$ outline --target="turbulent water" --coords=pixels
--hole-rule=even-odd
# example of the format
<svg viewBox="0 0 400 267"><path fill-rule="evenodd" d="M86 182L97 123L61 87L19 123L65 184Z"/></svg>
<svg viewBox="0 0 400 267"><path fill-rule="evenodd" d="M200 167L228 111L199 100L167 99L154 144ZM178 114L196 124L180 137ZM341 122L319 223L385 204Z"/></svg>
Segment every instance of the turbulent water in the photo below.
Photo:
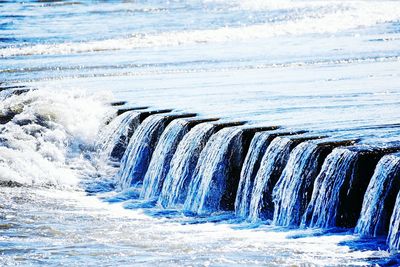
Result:
<svg viewBox="0 0 400 267"><path fill-rule="evenodd" d="M340 213L339 209L339 205L341 205L341 194L345 194L348 193L351 181L355 175L355 171L358 155L356 152L345 149L337 149L332 152L325 161L320 173L316 179L314 185L313 194L302 221L303 225L314 227L334 227L337 223L338 220L342 219L343 214Z"/></svg>
<svg viewBox="0 0 400 267"><path fill-rule="evenodd" d="M251 143L247 154L242 167L238 189L238 193L236 197L235 204L235 213L239 216L246 218L249 216L249 208L252 195L253 187L255 178L260 167L260 164L269 144L270 144L271 134L268 132L262 132L255 135Z"/></svg>
<svg viewBox="0 0 400 267"><path fill-rule="evenodd" d="M312 188L315 178L319 171L318 164L319 163L318 158L320 152L317 145L312 140L301 144L293 150L282 174L274 188L273 197L274 204L275 206L273 220L274 224L285 226L295 226L300 224L301 217L305 210L311 197Z"/></svg>
<svg viewBox="0 0 400 267"><path fill-rule="evenodd" d="M97 149L102 156L104 156L100 159L104 161L111 160L118 163L121 159L129 143L129 141L133 133L140 124L139 117L140 117L140 113L133 111L128 111L123 114L112 121L107 125L99 131L98 138L96 141L96 145Z"/></svg>
<svg viewBox="0 0 400 267"><path fill-rule="evenodd" d="M175 152L179 142L188 131L188 122L184 120L178 119L170 123L164 131L156 148L148 169L144 178L143 185L144 190L142 192L141 197L147 199L157 197L161 192L165 178L169 171L170 167L170 163L173 156Z"/></svg>
<svg viewBox="0 0 400 267"><path fill-rule="evenodd" d="M398 178L398 147L384 152L376 148L343 148L344 142L322 150L323 136L332 137L326 142L352 140L365 146L399 147L400 61L400 5L398 1L247 0L241 1L209 0L203 1L0 1L0 265L41 265L60 266L104 265L277 266L340 266L399 265L400 233L400 200ZM280 126L284 135L305 130L312 132L296 144L289 136L270 136L271 132L260 129L252 133L237 125L246 122L253 126ZM222 122L204 122L186 127L189 119L173 119L187 112L195 112L204 118ZM145 114L135 109L118 115L118 107L109 104L118 100L128 100L126 107L150 107ZM322 141L308 141L307 137L318 136Z"/></svg>
<svg viewBox="0 0 400 267"><path fill-rule="evenodd" d="M186 199L189 185L192 180L194 171L201 152L212 133L214 128L212 124L201 124L194 127L193 130L184 137L178 147L176 152L171 160L170 170L164 182L160 198L161 205L165 207L169 207L184 203Z"/></svg>
<svg viewBox="0 0 400 267"><path fill-rule="evenodd" d="M392 212L396 197L400 188L400 184L398 179L399 175L400 161L399 155L391 154L390 155L383 157L379 162L369 184L363 203L363 207L355 231L366 236L377 236L384 235L388 232L389 219Z"/></svg>
<svg viewBox="0 0 400 267"><path fill-rule="evenodd" d="M200 154L192 180L188 187L188 194L184 205L184 209L199 214L205 214L222 210L229 210L228 206L233 203L228 199L235 199L236 191L231 189L233 182L237 178L233 173L233 169L237 169L242 164L243 152L241 148L242 138L241 130L232 127L221 130L211 137L209 141Z"/></svg>
<svg viewBox="0 0 400 267"><path fill-rule="evenodd" d="M284 167L288 159L292 143L291 139L283 137L276 137L268 147L261 161L260 167L254 179L254 183L249 207L249 218L251 221L255 221L261 218L270 220L274 211L272 199L272 191L279 178Z"/></svg>

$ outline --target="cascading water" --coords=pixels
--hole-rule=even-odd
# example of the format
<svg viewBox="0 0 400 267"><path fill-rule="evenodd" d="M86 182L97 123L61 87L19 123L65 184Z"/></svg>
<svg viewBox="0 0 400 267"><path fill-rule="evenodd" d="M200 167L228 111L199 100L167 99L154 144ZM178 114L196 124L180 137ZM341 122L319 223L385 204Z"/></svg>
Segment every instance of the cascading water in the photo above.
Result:
<svg viewBox="0 0 400 267"><path fill-rule="evenodd" d="M217 211L232 210L235 198L236 211L239 216L248 215L249 220L271 219L274 210L273 222L277 225L297 226L308 202L311 190L314 185L312 198L303 217L303 225L317 227L351 226L357 209L346 205L354 198L354 194L363 194L366 187L360 186L358 176L366 177L365 182L369 179L368 172L362 171L363 150L345 148L335 149L327 158L321 168L322 160L327 153L321 145L321 141L307 141L297 145L295 138L282 136L272 139L274 132L263 131L255 134L245 160L244 155L248 144L245 140L244 128L230 127L221 130L212 123L202 123L190 129L186 123L191 120L179 118L192 115L145 114L147 118L139 125L144 112L128 111L112 120L101 132L97 147L112 158L112 151L120 144L122 148L133 131L132 137L123 157L120 172L128 171L127 179L132 179L135 172L145 177L141 198L148 199L158 197L162 206L171 207L185 203L184 208L197 214L207 214ZM386 234L389 214L394 204L394 196L398 191L400 184L396 179L399 169L400 162L398 153L383 157L378 164L365 195L363 207L356 231L362 235L374 236ZM7 99L3 103L5 112L13 112L12 118L0 129L2 146L0 156L5 160L10 151L17 153L12 147L18 144L9 134L27 136L38 135L44 137L53 130L69 132L68 129L49 120L41 112L29 113L17 105L8 107ZM388 243L393 250L398 249L397 235L398 231L397 206L395 206L389 230ZM0 166L6 175L18 182L18 174ZM375 165L381 152L375 155L368 165L370 170ZM40 144L40 153L44 153L43 148L52 146L46 141ZM36 162L38 166L46 166L47 162L44 158ZM102 114L103 118L115 110L103 109ZM52 145L61 149L64 145L65 137L61 143ZM76 146L71 144L71 150L77 149L81 146L79 141ZM50 174L54 176L57 170L49 168ZM24 102L25 95L9 97L21 98ZM127 188L133 181L125 181ZM272 191L274 202L270 202ZM102 121L99 114L97 123ZM65 177L66 169L62 169ZM35 102L34 98L27 101ZM93 140L97 138L85 138Z"/></svg>
<svg viewBox="0 0 400 267"><path fill-rule="evenodd" d="M290 138L284 137L276 137L271 143L265 153L264 157L262 158L261 165L254 180L254 184L251 196L249 211L249 220L254 222L260 219L272 219L273 214L272 191L288 159L293 142Z"/></svg>
<svg viewBox="0 0 400 267"><path fill-rule="evenodd" d="M218 127L214 124L197 120L198 125L191 128L188 124L192 119L182 119L193 115L145 114L146 119L139 125L145 113L136 111L128 111L115 118L101 131L97 147L105 155L111 155L116 146L123 147L128 137L133 133L122 160L120 172L124 170L129 172L128 179L132 179L135 171L144 177L141 197L146 200L158 198L160 204L165 207L176 207L184 203L184 209L200 215L235 209L238 216L247 217L252 221L273 219L273 224L287 226L298 226L304 210L303 225L315 227L351 226L352 216L357 213L351 205L355 194L363 194L366 187L360 186L359 177L364 177L367 182L370 176L360 168L369 162L368 169L375 165L379 156L389 150L373 154L374 150L359 150L352 148L332 149L340 145L349 145L342 143L336 143L326 148L323 139L318 141L301 138L293 138L289 133L276 137L277 132L271 129L249 134L243 127ZM400 169L400 154L392 154L382 158L376 168L364 198L363 207L356 231L362 235L373 236L385 234L388 226L388 218L394 204L394 196L399 191L400 183L396 178ZM33 114L20 110L16 107L6 109L15 113L9 122L0 127L1 144L0 157L7 159L10 144L9 139L8 132L12 129L13 134L46 136L48 130L63 129L63 127L48 120L41 113ZM398 233L400 216L397 211L400 204L396 204L391 220L388 239L388 243L392 250L399 249ZM0 169L12 178L16 175L0 164ZM363 160L365 151L374 156L370 161ZM110 110L104 109L102 117L106 117ZM333 150L322 165L324 157ZM254 135L250 147L248 139ZM244 160L244 155L249 145L249 149ZM46 163L41 159L38 165ZM131 181L124 185L129 188ZM80 144L70 148L80 148ZM62 147L63 143L53 145ZM344 221L351 222L345 226ZM63 169L64 177L67 170ZM98 122L102 121L99 115Z"/></svg>
<svg viewBox="0 0 400 267"><path fill-rule="evenodd" d="M273 220L273 224L284 226L296 226L300 224L301 218L311 197L312 190L312 186L319 170L319 158L321 150L315 141L308 141L298 145L293 151L290 156L287 164L273 191L274 213Z"/></svg>
<svg viewBox="0 0 400 267"><path fill-rule="evenodd" d="M249 209L252 190L255 177L259 169L261 160L265 153L271 141L271 133L267 132L260 132L255 134L250 144L249 150L247 154L241 171L239 184L236 198L235 203L235 211L236 215L245 218L249 215Z"/></svg>
<svg viewBox="0 0 400 267"><path fill-rule="evenodd" d="M164 207L172 207L178 204L183 204L186 198L189 184L191 182L193 174L201 152L205 146L208 140L214 132L215 125L208 123L202 123L192 128L183 138L179 144L175 153L171 160L170 169L164 182L159 199L159 203Z"/></svg>
<svg viewBox="0 0 400 267"><path fill-rule="evenodd" d="M220 210L228 210L233 209L234 200L236 195L240 169L244 157L242 149L242 130L234 127L230 127L221 130L212 136L201 153L191 182L189 188L187 198L184 204L184 209L199 214L205 214Z"/></svg>
<svg viewBox="0 0 400 267"><path fill-rule="evenodd" d="M170 168L170 163L179 143L183 137L189 130L188 121L184 119L178 119L173 121L167 126L165 130L161 136L159 141L155 149L146 174L143 181L143 186L140 197L146 199L157 197L160 193L166 176Z"/></svg>
<svg viewBox="0 0 400 267"><path fill-rule="evenodd" d="M363 236L374 236L374 237L387 234L388 230L390 217L392 213L396 198L400 188L400 154L392 154L385 156L379 161L365 194L362 208L359 220L355 229L355 232Z"/></svg>
<svg viewBox="0 0 400 267"><path fill-rule="evenodd" d="M372 177L377 164L384 154L390 153L396 151L396 147L379 148L365 145L366 146L352 146L345 148L340 148L334 149L330 155L326 158L321 171L315 181L312 198L302 219L302 226L329 228L330 227L355 227L359 218L365 193Z"/></svg>
<svg viewBox="0 0 400 267"><path fill-rule="evenodd" d="M337 226L336 219L342 215L337 211L339 210L340 194L346 186L342 186L350 182L353 178L358 157L358 153L344 148L337 148L328 156L323 165L320 173L315 181L311 200L302 219L302 225L313 227L320 227L325 228Z"/></svg>
<svg viewBox="0 0 400 267"><path fill-rule="evenodd" d="M143 121L131 137L130 141L121 161L121 166L117 176L119 188L122 189L128 188L132 185L141 183L147 170L151 157L161 135L165 128L166 117L162 115L152 115Z"/></svg>
<svg viewBox="0 0 400 267"><path fill-rule="evenodd" d="M130 138L135 130L136 130L140 123L139 117L141 112L129 111L120 115L115 118L99 132L98 138L96 144L96 146L102 160L110 160L116 162L120 161L128 145Z"/></svg>
<svg viewBox="0 0 400 267"><path fill-rule="evenodd" d="M266 124L278 124L287 129L311 129L313 134L329 134L333 138L361 138L359 144L383 145L399 140L400 66L400 3L392 0L336 1L291 0L275 1L248 0L242 1L87 1L13 0L0 2L0 266L130 266L134 265L149 266L400 266L400 196L394 200L398 175L391 171L393 162L380 163L375 159L362 165L362 152L345 147L358 155L354 163L337 163L329 176L320 173L328 154L311 144L291 143L286 163L282 159L286 146L268 156L269 178L264 174L257 178L266 151L275 137L262 144L252 143L251 152L247 150L252 133L245 132L243 128ZM176 119L165 118L155 122L144 121L156 110L128 111L133 105L198 111L203 116L217 116L224 120L248 120L248 125L240 126L241 133L227 132L218 143L212 135L224 134L208 122L180 137L179 130L168 135ZM315 192L319 198L332 198L334 189L339 190L334 223L314 225L333 229L290 229L276 225L297 227ZM200 179L198 186L188 194L204 206L193 207L194 214L183 210L190 182ZM391 251L381 242L382 229L392 213L388 241ZM115 116L116 112L140 113L137 122L129 123L128 115ZM252 197L269 204L249 208ZM333 203L327 203L318 211L311 210L310 218L326 210ZM257 218L254 224L247 224L252 209ZM319 174L326 176L318 187L315 182ZM342 154L336 161L352 161ZM134 183L144 183L143 187L128 188ZM348 170L340 173L339 167L347 164ZM344 179L343 185L337 188L336 180ZM26 88L39 88L34 92L25 92ZM86 88L88 92L82 93L74 88ZM352 235L358 219L361 225ZM381 235L377 238L362 238L370 235ZM258 193L254 187L265 185ZM121 178L114 174L120 169Z"/></svg>
<svg viewBox="0 0 400 267"><path fill-rule="evenodd" d="M389 231L387 239L387 243L390 249L395 252L400 250L400 191L397 195L395 205L393 211L393 213L390 219Z"/></svg>

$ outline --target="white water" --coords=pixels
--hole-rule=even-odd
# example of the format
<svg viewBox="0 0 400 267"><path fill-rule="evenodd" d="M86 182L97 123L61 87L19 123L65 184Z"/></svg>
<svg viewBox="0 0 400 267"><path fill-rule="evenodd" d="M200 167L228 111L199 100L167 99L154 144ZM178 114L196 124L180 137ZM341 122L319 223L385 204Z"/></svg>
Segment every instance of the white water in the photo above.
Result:
<svg viewBox="0 0 400 267"><path fill-rule="evenodd" d="M83 157L84 150L93 146L97 133L105 118L113 111L103 103L112 99L110 94L102 94L90 95L81 91L66 91L38 90L21 95L15 95L5 99L0 104L1 113L15 112L19 113L9 122L0 126L1 145L0 150L0 180L4 182L13 182L27 185L68 186L76 186L84 172L90 172L90 162ZM34 123L22 123L27 120Z"/></svg>
<svg viewBox="0 0 400 267"><path fill-rule="evenodd" d="M163 206L169 207L184 203L187 196L187 189L192 179L195 168L201 152L212 133L213 125L211 124L204 123L194 127L182 140L178 146L176 152L171 160L171 168L164 182L159 202Z"/></svg>
<svg viewBox="0 0 400 267"><path fill-rule="evenodd" d="M359 238L350 234L323 234L318 230L289 231L266 226L256 229L246 224L213 223L199 224L197 218L153 216L153 209L122 209L130 203L109 204L85 195L81 183L98 184L116 170L103 174L102 162L91 152L102 121L110 117L110 108L104 104L114 97L131 101L132 105L148 105L158 108L174 108L207 116L253 121L265 125L281 125L301 129L333 129L399 123L400 41L399 28L400 4L395 1L194 1L186 2L102 1L0 2L0 85L28 85L41 90L0 101L0 110L25 107L18 119L29 119L41 114L50 126L44 129L36 123L20 126L10 123L0 126L0 180L22 183L25 187L1 187L0 264L5 265L134 265L269 265L274 266L313 265L337 266L373 265L375 261L390 259L386 246L358 247ZM364 130L347 134L349 138L363 137L363 143L398 141L399 130L394 127L389 129Z"/></svg>
<svg viewBox="0 0 400 267"><path fill-rule="evenodd" d="M139 210L124 210L119 204L111 205L99 201L97 197L87 197L84 193L53 190L28 190L24 188L4 188L0 201L5 204L1 212L2 220L1 235L2 253L0 259L4 265L26 264L65 265L73 266L86 265L110 265L129 266L136 265L147 266L152 265L173 266L180 265L219 266L224 265L237 266L250 265L287 266L300 265L306 262L322 266L343 265L361 266L367 264L363 259L388 256L388 252L354 251L345 246L337 246L341 242L351 241L356 238L351 235L346 235L290 239L290 236L312 233L312 231L275 232L267 229L251 230L233 230L230 225L222 224L216 225L212 223L183 225L177 222L149 217ZM75 224L79 217L79 227ZM15 227L19 224L25 227Z"/></svg>
<svg viewBox="0 0 400 267"><path fill-rule="evenodd" d="M334 227L339 216L338 208L340 201L339 195L345 182L349 180L351 181L354 174L355 165L358 157L357 153L348 149L337 148L328 155L314 184L314 188L310 203L303 217L302 222L302 226L319 227Z"/></svg>
<svg viewBox="0 0 400 267"><path fill-rule="evenodd" d="M318 1L307 3L289 1L285 0L278 4L271 1L250 1L238 2L236 7L233 3L230 9L239 11L246 10L275 12L283 10L287 13L269 20L265 23L258 23L254 25L246 25L239 27L226 26L213 29L185 30L159 33L152 33L134 34L130 37L86 42L69 42L61 44L41 44L24 47L13 47L0 49L0 57L52 54L66 54L149 47L175 46L202 43L263 39L283 35L296 35L322 33L333 33L361 27L373 26L380 23L398 19L400 12L400 6L394 1L369 2L365 1L333 1L329 3Z"/></svg>
<svg viewBox="0 0 400 267"><path fill-rule="evenodd" d="M288 159L292 142L289 138L283 137L276 137L268 147L261 161L259 169L255 178L249 208L249 220L254 221L261 219L262 211L266 211L269 215L266 219L272 219L271 210L273 213L272 192L277 181L273 179L279 178L280 174L275 173L281 173Z"/></svg>
<svg viewBox="0 0 400 267"><path fill-rule="evenodd" d="M300 225L301 217L307 205L308 193L308 188L313 185L314 180L318 173L318 146L312 141L301 143L295 148L294 148L282 173L273 192L273 199L275 208L274 211L273 223L277 225L287 226ZM292 194L292 192L297 192L297 195Z"/></svg>

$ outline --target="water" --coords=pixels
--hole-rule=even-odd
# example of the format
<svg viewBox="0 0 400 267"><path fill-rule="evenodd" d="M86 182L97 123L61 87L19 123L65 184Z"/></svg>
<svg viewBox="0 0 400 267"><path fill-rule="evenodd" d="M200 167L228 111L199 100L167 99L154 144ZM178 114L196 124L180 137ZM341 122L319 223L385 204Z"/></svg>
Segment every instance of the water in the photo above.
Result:
<svg viewBox="0 0 400 267"><path fill-rule="evenodd" d="M111 121L105 128L101 129L97 142L97 148L102 157L102 160L111 160L117 162L121 160L124 153L129 143L129 141L133 133L140 124L139 117L140 113L132 111L123 113L116 118Z"/></svg>
<svg viewBox="0 0 400 267"><path fill-rule="evenodd" d="M84 192L18 188L2 188L2 209L1 213L2 219L1 235L2 253L1 260L4 265L28 264L37 265L87 265L89 260L91 264L108 265L117 264L123 266L160 264L165 266L188 265L266 265L277 266L299 264L303 263L312 256L312 263L321 265L366 264L365 258L387 257L389 253L382 251L376 252L368 251L360 252L351 250L345 246L338 246L339 242L354 241L354 236L345 234L337 236L316 237L312 236L300 239L290 239L290 233L268 231L236 230L227 225L201 224L182 224L158 218L149 217L139 210L126 210L117 205L110 205L100 201L95 197L87 197ZM271 255L264 254L269 248ZM315 247L315 242L322 243Z"/></svg>
<svg viewBox="0 0 400 267"><path fill-rule="evenodd" d="M168 125L163 133L160 137L159 143L155 149L154 154L150 163L143 182L143 190L141 196L146 199L157 197L160 193L166 176L170 168L170 164L172 157L174 154L179 142L188 131L188 122L182 119L178 119L173 121Z"/></svg>
<svg viewBox="0 0 400 267"><path fill-rule="evenodd" d="M0 178L2 182L11 181L18 184L36 186L59 186L64 187L77 186L79 174L92 173L91 162L83 156L84 151L95 149L91 140L95 140L96 133L102 125L102 121L112 110L103 104L103 100L110 99L107 95L102 95L91 96L87 94L67 91L61 92L38 90L22 95L14 95L2 101L0 108L3 114L10 110L16 113L12 120L0 126L1 143Z"/></svg>
<svg viewBox="0 0 400 267"><path fill-rule="evenodd" d="M238 180L238 172L244 157L242 146L242 134L240 129L236 129L232 127L221 130L211 137L209 141L201 153L198 162L194 171L193 178L189 186L187 197L184 204L184 209L199 214L205 214L221 210L228 210L230 205L236 196L235 180Z"/></svg>
<svg viewBox="0 0 400 267"><path fill-rule="evenodd" d="M270 143L271 135L269 132L263 132L259 133L256 133L250 145L249 150L244 161L241 173L239 182L238 191L235 202L235 211L236 215L246 218L249 214L249 209L253 186L255 178L259 169L262 158L267 148Z"/></svg>
<svg viewBox="0 0 400 267"><path fill-rule="evenodd" d="M399 141L400 61L400 4L396 1L260 1L256 0L234 1L0 1L0 218L0 265L122 265L202 265L275 266L312 265L333 266L400 265L396 252L399 248L399 200L395 183L390 185L390 205L378 206L394 214L382 216L382 222L372 220L380 210L366 209L369 202L378 203L386 193L379 186L392 181L388 158L381 153L365 157L356 150L337 148L328 156L315 150L314 142L303 142L285 154L285 164L269 164L270 168L280 167L266 197L270 208L268 213L259 213L266 177L255 177L256 172L266 167L259 160L267 158L268 142L250 144L251 156L239 140L247 136L239 126L221 130L221 140L211 149L207 141L216 139L213 123L198 124L176 141L157 147L158 141L172 122L163 115L152 115L136 126L136 110L104 124L116 115L116 108L107 104L116 100L127 100L131 106L151 106L148 110L175 109L173 113L196 112L204 118L218 118L229 121L248 121L253 125L280 126L286 131L311 130L314 134L336 136L338 140L359 139L359 143L386 146ZM246 168L231 171L240 191L222 189L227 181L227 154L232 152ZM12 86L39 89L19 96L2 89ZM360 181L357 164L359 155L368 168ZM189 205L190 214L182 209L188 195L197 205ZM190 184L198 180L200 191L194 192ZM223 139L222 134L230 131L233 139ZM259 191L252 195L252 179ZM152 199L151 206L140 197ZM314 227L297 229L303 219L303 226ZM125 136L132 135L129 145ZM253 219L241 222L251 214Z"/></svg>
<svg viewBox="0 0 400 267"><path fill-rule="evenodd" d="M278 225L287 226L300 225L301 215L302 217L311 197L312 188L315 178L319 171L318 164L319 162L318 157L320 152L317 145L312 140L301 144L296 147L291 154L281 176L278 181L272 195L273 195L274 207L275 205L273 220L274 224Z"/></svg>
<svg viewBox="0 0 400 267"><path fill-rule="evenodd" d="M356 163L358 158L358 153L347 149L335 149L328 157L324 163L320 173L315 181L312 197L302 220L303 225L314 227L333 227L337 225L337 220L342 219L343 214L340 214L339 205L342 204L340 194L345 194L349 187L349 184L355 174Z"/></svg>
<svg viewBox="0 0 400 267"><path fill-rule="evenodd" d="M363 203L362 211L355 230L359 234L367 236L378 236L387 234L390 216L393 210L397 193L399 192L400 185L397 177L399 177L399 168L400 160L397 154L392 154L382 158L379 162L377 166L374 174L367 189Z"/></svg>
<svg viewBox="0 0 400 267"><path fill-rule="evenodd" d="M274 210L272 199L272 191L281 173L287 162L291 148L293 143L291 139L284 137L276 137L268 147L261 161L260 167L255 178L249 208L249 218L251 221L255 221L259 219L272 219L273 210Z"/></svg>
<svg viewBox="0 0 400 267"><path fill-rule="evenodd" d="M127 148L121 160L121 166L117 176L116 177L121 189L125 189L133 185L141 183L143 180L150 162L152 154L165 127L165 122L166 118L162 115L152 115L143 122L131 138Z"/></svg>
<svg viewBox="0 0 400 267"><path fill-rule="evenodd" d="M201 152L210 136L214 131L215 127L211 124L201 124L194 127L188 134L184 136L181 142L178 146L177 151L171 160L171 167L166 179L164 182L160 198L161 205L165 207L169 207L184 203L186 199L189 185L192 179L195 168Z"/></svg>

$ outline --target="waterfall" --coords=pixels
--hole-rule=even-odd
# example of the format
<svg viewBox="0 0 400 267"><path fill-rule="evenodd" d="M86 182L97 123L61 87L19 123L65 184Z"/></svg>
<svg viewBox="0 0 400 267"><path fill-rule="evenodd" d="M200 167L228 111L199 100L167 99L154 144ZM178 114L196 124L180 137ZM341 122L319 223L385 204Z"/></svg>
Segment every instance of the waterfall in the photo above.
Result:
<svg viewBox="0 0 400 267"><path fill-rule="evenodd" d="M400 191L397 195L395 205L393 211L393 213L390 220L389 233L388 232L387 242L391 251L399 251L400 249Z"/></svg>
<svg viewBox="0 0 400 267"><path fill-rule="evenodd" d="M249 211L249 219L252 221L256 221L260 219L272 219L273 210L272 195L272 191L288 159L293 142L290 138L284 137L276 137L271 143L267 149L263 158L262 157L261 165L254 180L254 184L251 196Z"/></svg>
<svg viewBox="0 0 400 267"><path fill-rule="evenodd" d="M231 127L222 129L212 136L201 153L191 182L189 188L187 198L184 204L184 209L199 214L210 213L219 210L233 210L234 200L236 196L240 168L244 158L242 150L242 138L243 130L235 127Z"/></svg>
<svg viewBox="0 0 400 267"><path fill-rule="evenodd" d="M171 160L170 169L164 182L160 196L159 203L164 207L171 207L179 204L183 204L187 195L188 186L192 179L193 173L199 158L201 152L205 146L208 140L215 130L215 125L208 123L202 123L192 128L183 138L179 144L175 153Z"/></svg>
<svg viewBox="0 0 400 267"><path fill-rule="evenodd" d="M245 158L243 166L241 171L239 185L237 194L235 202L235 211L236 215L244 218L249 215L249 209L251 196L251 192L253 187L254 180L260 165L261 160L271 140L273 135L268 132L260 132L255 134L250 144L249 150Z"/></svg>
<svg viewBox="0 0 400 267"><path fill-rule="evenodd" d="M350 146L355 141L328 141L319 137L296 137L290 136L298 133L275 131L276 127L255 127L239 126L244 122L226 123L205 123L216 119L200 119L192 118L197 114L160 114L171 110L149 111L126 110L105 126L98 136L97 146L100 153L115 161L122 157L119 171L117 175L119 188L123 189L143 183L139 197L146 200L157 200L162 207L175 207L183 205L183 209L201 215L220 211L235 210L236 215L254 222L261 220L272 220L273 224L281 226L332 227L356 227L355 232L365 236L374 236L383 235L389 230L388 243L391 248L398 249L399 243L397 236L400 225L400 203L395 202L395 196L400 190L400 180L396 179L400 170L400 153L382 156L397 148L376 148L364 146ZM389 217L394 207L389 226Z"/></svg>
<svg viewBox="0 0 400 267"><path fill-rule="evenodd" d="M364 236L377 236L386 234L388 230L390 217L392 213L396 198L400 188L400 154L392 154L383 157L378 163L373 176L366 191L360 217L354 232Z"/></svg>
<svg viewBox="0 0 400 267"><path fill-rule="evenodd" d="M298 145L293 151L290 156L287 164L273 191L273 200L275 208L274 212L273 221L274 225L289 226L296 226L300 224L301 218L311 197L312 190L312 186L319 170L319 157L322 151L315 141L308 141Z"/></svg>
<svg viewBox="0 0 400 267"><path fill-rule="evenodd" d="M173 121L167 126L165 130L161 136L159 141L155 149L146 174L143 181L143 188L141 194L141 198L148 199L156 197L160 194L164 180L170 168L170 163L179 143L183 137L188 131L188 121L183 119L178 119Z"/></svg>
<svg viewBox="0 0 400 267"><path fill-rule="evenodd" d="M117 176L119 180L118 184L121 189L127 188L134 184L142 182L155 147L162 132L163 132L167 118L163 115L151 115L141 123L132 136L121 161L121 166Z"/></svg>
<svg viewBox="0 0 400 267"><path fill-rule="evenodd" d="M382 149L365 146L358 147L336 148L332 152L326 159L320 173L316 179L314 186L312 198L302 219L302 226L329 228L327 227L355 227L359 218L362 206L363 199L373 173L378 162L382 156L395 148Z"/></svg>
<svg viewBox="0 0 400 267"><path fill-rule="evenodd" d="M113 119L113 120L100 131L96 145L97 149L102 157L103 158L108 160L109 159L116 162L120 161L128 145L130 138L135 130L140 124L139 118L140 114L139 112L130 111L122 114Z"/></svg>
<svg viewBox="0 0 400 267"><path fill-rule="evenodd" d="M302 224L311 227L320 227L324 228L338 226L336 220L342 214L339 214L339 206L341 199L341 191L344 195L350 181L354 179L356 165L358 157L358 153L349 149L343 148L337 148L328 156L323 165L320 173L315 181L311 200L302 219Z"/></svg>
<svg viewBox="0 0 400 267"><path fill-rule="evenodd" d="M342 141L321 139L317 140L312 140L301 143L291 153L287 164L284 169L273 191L273 201L275 206L273 220L273 224L283 226L297 226L301 223L301 219L310 201L313 190L314 181L319 173L323 163L328 154L336 147L353 145L358 140L346 140Z"/></svg>

